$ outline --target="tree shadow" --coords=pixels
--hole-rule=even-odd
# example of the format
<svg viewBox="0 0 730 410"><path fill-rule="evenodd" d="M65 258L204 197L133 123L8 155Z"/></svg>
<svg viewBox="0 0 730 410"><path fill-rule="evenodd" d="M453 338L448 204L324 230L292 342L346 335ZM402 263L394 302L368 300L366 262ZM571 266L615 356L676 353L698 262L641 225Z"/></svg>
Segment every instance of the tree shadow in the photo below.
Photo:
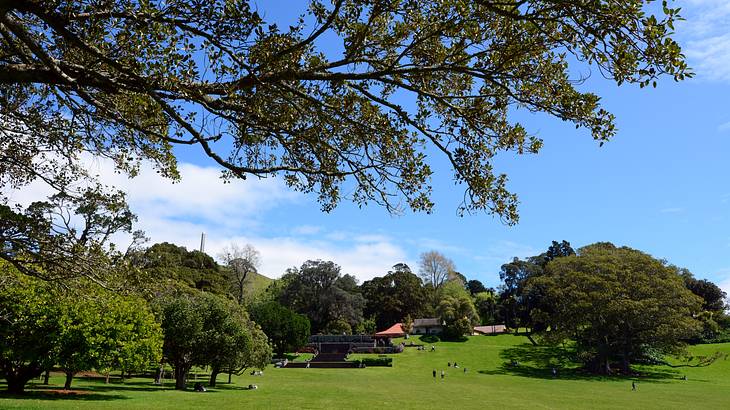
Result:
<svg viewBox="0 0 730 410"><path fill-rule="evenodd" d="M622 381L638 379L644 381L659 382L667 382L671 379L679 379L679 373L675 370L651 368L642 365L640 375L602 375L589 372L580 367L575 357L575 351L569 348L553 346L534 346L530 344L524 344L504 349L500 353L500 358L505 361L495 370L478 370L478 373L490 375L510 375L524 377L545 379ZM552 374L555 368L556 374Z"/></svg>
<svg viewBox="0 0 730 410"><path fill-rule="evenodd" d="M29 400L56 401L111 401L128 399L127 396L116 394L99 394L92 391L81 389L68 392L63 392L57 389L35 389L29 390L22 394L12 394L5 392L0 392L0 403L4 400Z"/></svg>
<svg viewBox="0 0 730 410"><path fill-rule="evenodd" d="M436 343L440 341L441 339L436 335L421 335L419 338L419 340L425 343Z"/></svg>

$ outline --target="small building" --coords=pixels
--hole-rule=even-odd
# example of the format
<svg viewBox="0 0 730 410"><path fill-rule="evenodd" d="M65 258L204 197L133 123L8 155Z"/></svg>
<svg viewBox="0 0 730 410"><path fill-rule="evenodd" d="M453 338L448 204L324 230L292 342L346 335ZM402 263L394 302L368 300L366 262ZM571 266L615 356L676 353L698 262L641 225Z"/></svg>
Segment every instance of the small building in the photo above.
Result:
<svg viewBox="0 0 730 410"><path fill-rule="evenodd" d="M406 333L403 328L401 323L397 323L389 328L380 332L376 333L372 336L376 341L378 346L391 346L391 338L406 337Z"/></svg>
<svg viewBox="0 0 730 410"><path fill-rule="evenodd" d="M406 334L402 326L402 323L397 323L387 329L373 334L373 338L391 338L404 337Z"/></svg>
<svg viewBox="0 0 730 410"><path fill-rule="evenodd" d="M489 335L506 333L508 328L503 324L497 324L495 325L491 325L475 326L473 329L473 335Z"/></svg>
<svg viewBox="0 0 730 410"><path fill-rule="evenodd" d="M422 318L420 319L415 319L413 322L413 326L411 334L423 335L434 334L440 334L443 330L443 324L439 318Z"/></svg>

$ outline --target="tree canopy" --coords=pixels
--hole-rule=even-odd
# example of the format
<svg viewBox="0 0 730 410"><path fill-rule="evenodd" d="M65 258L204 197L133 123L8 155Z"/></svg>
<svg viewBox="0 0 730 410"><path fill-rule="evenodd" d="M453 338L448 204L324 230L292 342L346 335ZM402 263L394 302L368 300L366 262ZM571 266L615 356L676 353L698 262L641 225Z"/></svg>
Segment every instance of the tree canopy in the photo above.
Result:
<svg viewBox="0 0 730 410"><path fill-rule="evenodd" d="M292 189L315 193L324 210L331 210L344 196L359 204L375 202L395 212L404 208L431 211L430 180L434 152L447 160L456 182L466 187L460 211L486 210L510 224L517 221L517 197L506 189L507 176L494 169L493 159L499 152L536 153L543 143L509 114L517 107L546 114L588 130L601 144L615 134L614 117L600 106L598 95L577 88L583 79L576 68L593 68L616 83L651 84L665 75L678 81L690 75L680 48L672 38L679 11L668 6L648 8L649 0L504 1L418 0L314 0L301 10L302 18L286 28L266 19L251 0L54 1L18 0L0 2L0 148L0 181L13 189L40 180L59 193L68 193L78 179L93 178L80 162L85 154L111 158L120 171L135 175L139 159L150 160L162 175L178 179L174 146L193 146L222 168L226 179L280 175ZM116 229L121 226L96 218L92 224ZM31 242L41 240L40 232L32 232ZM116 213L109 207L101 216Z"/></svg>
<svg viewBox="0 0 730 410"><path fill-rule="evenodd" d="M413 273L406 264L396 264L384 277L376 277L371 280L363 282L361 286L362 294L366 301L364 312L366 317L374 317L377 329L382 330L402 321L408 316L415 318L423 317L430 307L428 303L428 291L423 287L421 279Z"/></svg>
<svg viewBox="0 0 730 410"><path fill-rule="evenodd" d="M97 288L93 291L83 290L83 298L79 297L79 289L62 291L46 282L26 276L4 262L0 262L0 342L0 376L7 380L9 392L21 393L27 381L58 364L67 374L65 387L69 389L74 372L95 369L107 372L112 369L131 370L142 368L160 359L162 339L159 325L143 300L103 291Z"/></svg>
<svg viewBox="0 0 730 410"><path fill-rule="evenodd" d="M165 242L152 245L145 249L139 249L129 255L135 266L144 271L149 278L154 281L174 280L193 288L210 291L217 294L228 295L230 291L227 274L219 264L210 256L197 250L188 251L185 247Z"/></svg>
<svg viewBox="0 0 730 410"><path fill-rule="evenodd" d="M310 323L308 318L304 315L298 314L274 301L270 301L251 306L250 311L251 317L262 329L271 342L273 350L279 357L283 357L286 352L295 352L306 344L310 335Z"/></svg>
<svg viewBox="0 0 730 410"><path fill-rule="evenodd" d="M365 301L358 288L356 279L349 274L341 275L339 266L332 261L306 261L299 269L293 268L288 270L282 278L285 285L279 296L280 303L298 313L307 315L310 320L312 333L323 332L344 333L351 333L353 328L362 321Z"/></svg>
<svg viewBox="0 0 730 410"><path fill-rule="evenodd" d="M165 295L154 302L164 334L163 354L165 359L174 367L176 382L176 389L185 389L188 372L193 365L211 366L211 383L215 385L215 376L223 370L253 363L258 364L268 361L266 353L270 359L271 348L258 346L261 337L259 328L249 320L247 314L240 306L209 293L199 293L194 291L188 294L177 294ZM258 355L252 360L254 349L264 352ZM263 343L268 346L264 335Z"/></svg>
<svg viewBox="0 0 730 410"><path fill-rule="evenodd" d="M541 287L545 293L544 303L548 306L547 310L535 309L530 313L534 316L544 316L540 319L550 325L540 333L549 341L560 342L570 339L575 341L579 358L592 371L610 374L613 370L612 363L619 361L621 372L630 373L630 365L638 360L651 358L658 354L676 354L682 351L685 341L697 334L701 327L695 315L701 311L702 300L687 289L682 278L674 268L639 251L625 247L618 248L609 243L599 243L579 249L579 254L555 259L547 264L545 274L527 279L526 288Z"/></svg>

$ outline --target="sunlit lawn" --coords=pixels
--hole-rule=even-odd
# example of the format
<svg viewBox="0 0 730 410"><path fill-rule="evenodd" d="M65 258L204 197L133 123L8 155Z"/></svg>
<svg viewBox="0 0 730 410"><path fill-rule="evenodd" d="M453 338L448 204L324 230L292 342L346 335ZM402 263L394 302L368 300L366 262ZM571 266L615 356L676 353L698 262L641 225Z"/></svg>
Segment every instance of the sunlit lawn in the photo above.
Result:
<svg viewBox="0 0 730 410"><path fill-rule="evenodd" d="M559 352L554 349L533 349L523 337L504 335L495 337L479 336L462 343L450 342L435 343L436 352L407 348L405 352L394 356L394 367L369 367L365 369L283 369L267 368L262 376L247 375L233 378L233 384L226 385L227 375L219 376L219 387L204 393L174 391L172 380L162 387L154 386L149 379L133 379L123 384L104 385L101 381L77 379L73 387L85 393L72 396L43 393L44 386L31 386L33 391L24 397L0 396L0 408L90 408L157 409L194 408L198 409L255 408L394 408L490 408L569 409L573 408L646 409L730 409L730 359L722 359L707 367L679 367L657 366L641 368L644 376L633 379L620 377L606 378L584 375L566 362L561 362ZM730 354L730 344L694 346L691 351L696 355L709 355L718 350ZM446 371L445 380L432 378L433 369ZM60 376L51 379L53 389L59 389L63 381ZM558 377L554 379L551 374L551 366L560 368ZM447 368L447 362L458 362L460 369ZM637 380L638 391L631 392L631 380ZM258 390L243 389L250 384L258 384ZM520 363L516 368L509 364L513 358ZM689 380L680 380L685 374Z"/></svg>

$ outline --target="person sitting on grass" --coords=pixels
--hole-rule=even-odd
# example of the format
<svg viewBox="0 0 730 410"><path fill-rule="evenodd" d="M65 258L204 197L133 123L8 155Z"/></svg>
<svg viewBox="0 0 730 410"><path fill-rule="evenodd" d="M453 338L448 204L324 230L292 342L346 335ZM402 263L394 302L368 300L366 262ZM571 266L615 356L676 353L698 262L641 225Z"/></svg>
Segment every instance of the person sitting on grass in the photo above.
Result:
<svg viewBox="0 0 730 410"><path fill-rule="evenodd" d="M198 382L194 384L194 391L199 392L205 392L206 390L202 383Z"/></svg>

